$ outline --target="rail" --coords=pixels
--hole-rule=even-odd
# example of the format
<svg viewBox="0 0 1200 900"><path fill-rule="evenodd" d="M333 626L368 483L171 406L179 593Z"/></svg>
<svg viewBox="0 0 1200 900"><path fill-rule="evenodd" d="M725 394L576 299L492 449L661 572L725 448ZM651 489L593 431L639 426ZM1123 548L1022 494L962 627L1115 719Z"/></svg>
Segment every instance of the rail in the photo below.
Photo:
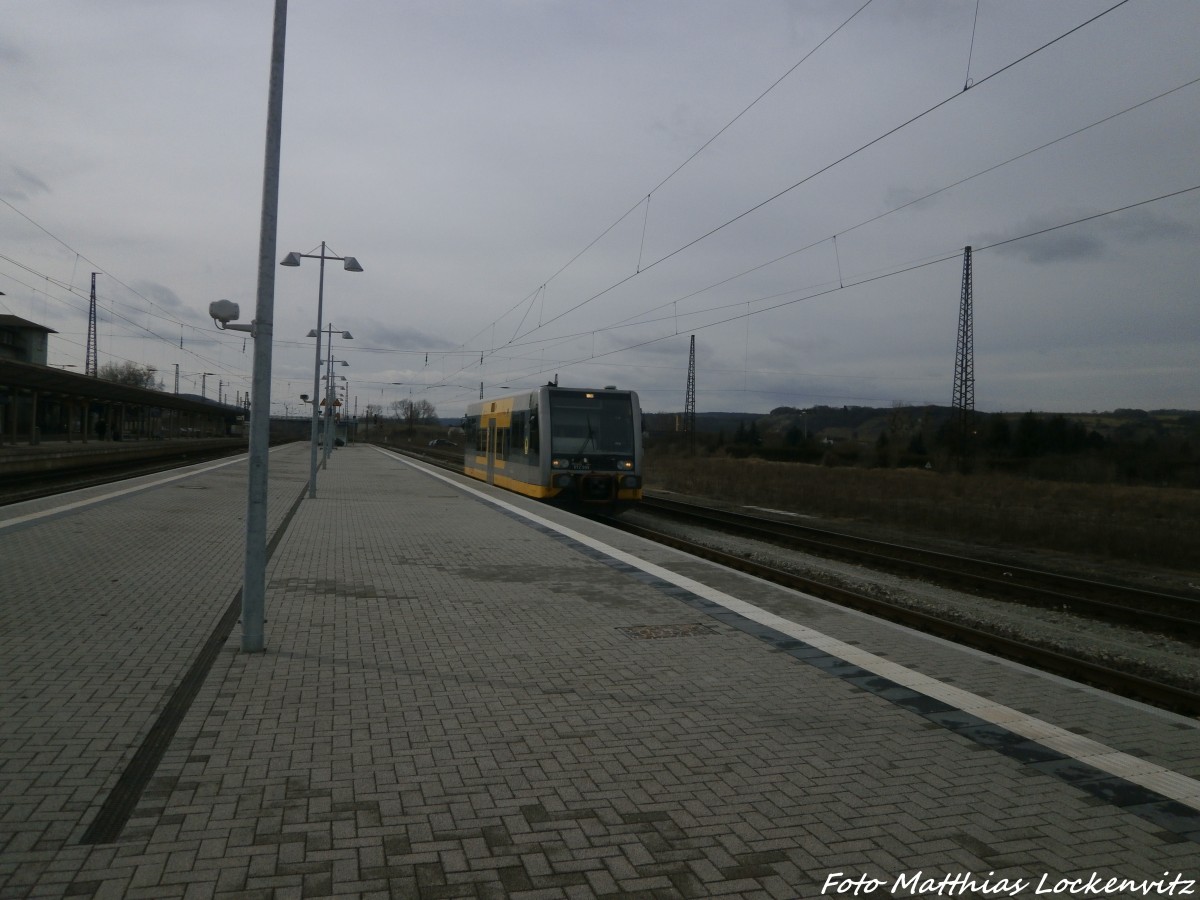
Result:
<svg viewBox="0 0 1200 900"><path fill-rule="evenodd" d="M1198 599L1034 569L854 536L829 530L658 497L646 497L641 505L642 509L818 555L911 576L978 595L1040 607L1057 609L1179 637L1200 639L1200 603Z"/></svg>
<svg viewBox="0 0 1200 900"><path fill-rule="evenodd" d="M979 629L898 603L861 593L761 563L743 556L720 550L617 518L607 520L612 527L825 600L1046 671L1163 708L1190 715L1200 714L1200 693L1189 688L1106 666L1079 656ZM664 502L676 507L675 513L681 513L680 507L691 507L697 514L688 513L694 522L704 507L653 498L643 506L661 509ZM737 521L738 514L714 510L728 523ZM739 534L747 534L740 526Z"/></svg>

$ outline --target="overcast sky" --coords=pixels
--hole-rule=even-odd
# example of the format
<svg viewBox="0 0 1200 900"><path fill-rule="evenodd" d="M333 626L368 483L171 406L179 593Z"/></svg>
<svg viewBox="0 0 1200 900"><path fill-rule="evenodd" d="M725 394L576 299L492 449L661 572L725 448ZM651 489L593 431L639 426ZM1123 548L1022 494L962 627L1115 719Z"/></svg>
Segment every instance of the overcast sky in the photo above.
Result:
<svg viewBox="0 0 1200 900"><path fill-rule="evenodd" d="M427 398L444 417L458 415L479 394L546 383L636 388L648 412L683 409L690 337L695 335L698 410L765 411L781 406L951 403L965 245L973 250L975 406L986 411L1200 408L1200 83L1200 4L1192 0L805 0L476 0L291 2L288 15L277 259L292 251L357 256L362 274L326 264L324 322L355 337L333 339L352 407ZM51 364L84 366L90 273L99 274L99 361L153 364L171 391L178 365L183 392L235 395L249 391L252 351L240 334L217 332L206 313L211 300L235 299L249 321L255 307L272 11L271 0L0 0L0 310L51 326ZM299 394L312 392L319 266L276 270L273 412L303 414Z"/></svg>

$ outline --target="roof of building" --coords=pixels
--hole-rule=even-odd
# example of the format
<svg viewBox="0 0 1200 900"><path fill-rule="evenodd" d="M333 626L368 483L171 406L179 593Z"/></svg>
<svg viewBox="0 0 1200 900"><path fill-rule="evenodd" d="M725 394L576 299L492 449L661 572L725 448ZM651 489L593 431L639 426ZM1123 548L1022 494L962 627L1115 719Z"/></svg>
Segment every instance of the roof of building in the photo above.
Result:
<svg viewBox="0 0 1200 900"><path fill-rule="evenodd" d="M0 327L17 328L41 331L47 333L59 333L55 330L47 327L14 315L2 314L0 317Z"/></svg>
<svg viewBox="0 0 1200 900"><path fill-rule="evenodd" d="M0 359L0 391L6 388L21 391L36 390L45 394L185 410L185 411L233 415L246 413L244 409L226 404L220 404L213 400L182 396L155 390L124 385L95 377L47 366Z"/></svg>

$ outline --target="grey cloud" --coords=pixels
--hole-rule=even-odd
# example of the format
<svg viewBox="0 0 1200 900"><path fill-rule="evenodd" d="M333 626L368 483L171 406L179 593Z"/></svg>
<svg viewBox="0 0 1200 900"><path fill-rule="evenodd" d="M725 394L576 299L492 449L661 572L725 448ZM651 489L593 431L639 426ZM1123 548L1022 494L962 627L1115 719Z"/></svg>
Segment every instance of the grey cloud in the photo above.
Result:
<svg viewBox="0 0 1200 900"><path fill-rule="evenodd" d="M184 303L174 291L163 285L154 282L140 281L133 284L134 289L160 307L169 310L179 310L184 308Z"/></svg>
<svg viewBox="0 0 1200 900"><path fill-rule="evenodd" d="M0 63L7 65L11 65L26 62L27 55L23 50L0 37Z"/></svg>
<svg viewBox="0 0 1200 900"><path fill-rule="evenodd" d="M1193 238L1197 232L1193 223L1186 223L1146 210L1139 209L1116 215L1105 221L1105 228L1118 239L1142 243L1160 239Z"/></svg>
<svg viewBox="0 0 1200 900"><path fill-rule="evenodd" d="M1104 243L1094 234L1062 230L1032 237L999 247L997 251L1002 255L1019 258L1034 264L1045 264L1091 258L1099 258L1104 252Z"/></svg>
<svg viewBox="0 0 1200 900"><path fill-rule="evenodd" d="M354 335L366 345L385 346L394 349L448 350L455 349L458 344L413 328L388 326L375 321L366 321L361 328L363 333Z"/></svg>
<svg viewBox="0 0 1200 900"><path fill-rule="evenodd" d="M8 174L0 177L0 197L10 200L26 201L37 195L51 193L48 185L34 174L16 165L12 165Z"/></svg>
<svg viewBox="0 0 1200 900"><path fill-rule="evenodd" d="M691 104L677 103L668 115L658 118L651 127L655 131L663 133L673 142L690 147L697 146L712 137L712 127L707 121Z"/></svg>
<svg viewBox="0 0 1200 900"><path fill-rule="evenodd" d="M932 193L938 189L924 189L920 190L909 187L894 186L884 190L883 201L884 209L890 211L911 205L923 200L925 209L931 206L935 201L936 194Z"/></svg>
<svg viewBox="0 0 1200 900"><path fill-rule="evenodd" d="M999 254L1020 259L1033 264L1045 264L1084 259L1097 259L1121 244L1132 243L1143 244L1162 239L1171 240L1193 236L1195 227L1145 209L1136 209L1128 212L1060 228L1055 227L1080 216L1064 214L1055 221L1045 217L1029 220L1013 229L1018 233L1032 236L996 248ZM993 235L981 239L980 244L985 245L1012 238Z"/></svg>

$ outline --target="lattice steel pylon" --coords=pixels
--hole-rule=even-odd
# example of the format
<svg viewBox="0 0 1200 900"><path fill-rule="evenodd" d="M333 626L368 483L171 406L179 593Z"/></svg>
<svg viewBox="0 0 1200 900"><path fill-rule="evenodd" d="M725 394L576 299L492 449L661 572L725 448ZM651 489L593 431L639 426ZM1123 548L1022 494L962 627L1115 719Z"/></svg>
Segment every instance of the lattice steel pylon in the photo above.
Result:
<svg viewBox="0 0 1200 900"><path fill-rule="evenodd" d="M695 370L695 338L692 334L690 341L689 363L683 426L685 441L689 453L694 455L696 447L696 393Z"/></svg>
<svg viewBox="0 0 1200 900"><path fill-rule="evenodd" d="M955 364L952 404L954 439L953 447L960 469L968 468L973 448L975 389L973 333L973 296L972 247L966 246L964 250L963 270Z"/></svg>
<svg viewBox="0 0 1200 900"><path fill-rule="evenodd" d="M85 355L85 375L98 377L96 323L97 319L96 312L96 277L98 273L91 272L91 287L89 309L89 317L88 334Z"/></svg>

